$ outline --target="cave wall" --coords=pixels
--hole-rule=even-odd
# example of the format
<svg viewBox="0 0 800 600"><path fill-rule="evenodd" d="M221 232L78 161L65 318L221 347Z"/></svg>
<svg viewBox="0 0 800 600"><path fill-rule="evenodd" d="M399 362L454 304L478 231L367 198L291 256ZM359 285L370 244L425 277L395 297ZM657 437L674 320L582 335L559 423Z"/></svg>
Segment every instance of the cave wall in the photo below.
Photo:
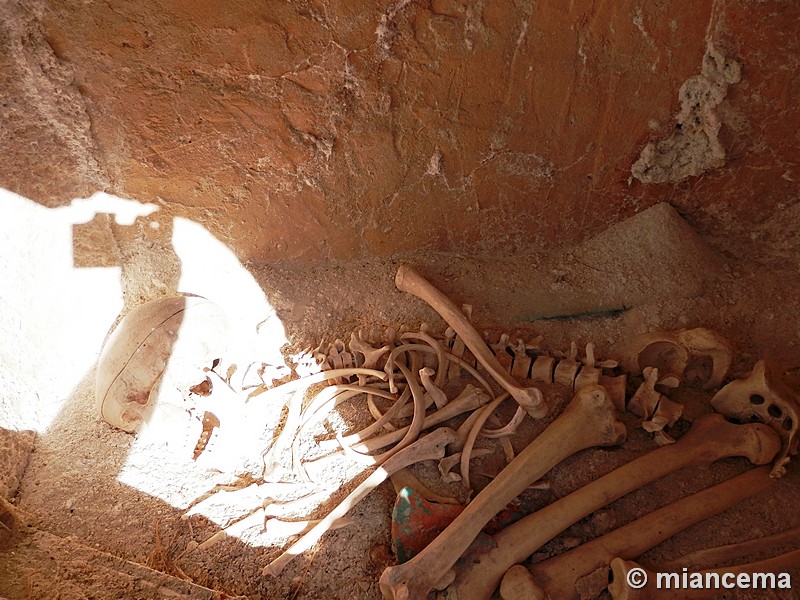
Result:
<svg viewBox="0 0 800 600"><path fill-rule="evenodd" d="M181 215L204 225L242 259L253 262L343 260L425 251L486 256L570 246L657 202L668 200L700 231L734 252L752 241L749 232L762 221L798 200L800 130L799 3L791 1L701 0L692 3L576 0L510 1L498 0L231 2L152 0L146 2L48 0L4 3L0 63L1 114L0 185L52 208L101 190L159 205L158 218Z"/></svg>

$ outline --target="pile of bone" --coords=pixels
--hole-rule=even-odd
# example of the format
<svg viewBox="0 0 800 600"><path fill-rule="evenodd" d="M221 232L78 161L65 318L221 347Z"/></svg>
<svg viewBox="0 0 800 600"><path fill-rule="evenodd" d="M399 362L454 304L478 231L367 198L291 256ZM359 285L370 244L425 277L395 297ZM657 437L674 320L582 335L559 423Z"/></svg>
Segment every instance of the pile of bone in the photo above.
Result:
<svg viewBox="0 0 800 600"><path fill-rule="evenodd" d="M267 406L275 414L275 403L285 403L285 422L264 453L263 481L240 489L217 489L187 512L187 517L206 503L251 499L255 507L197 547L202 550L228 534L238 535L249 527L278 531L277 537L300 536L262 570L265 576L278 576L293 558L311 548L330 529L348 524L347 512L388 477L398 489L409 486L430 501L454 502L427 489L407 468L418 462L437 461L444 482L460 481L470 491L470 463L479 437L498 439L508 463L429 545L405 563L385 569L379 582L386 599L425 599L432 590L441 590L449 599L490 599L498 587L504 599L593 597L585 591L599 582L604 589L611 569L615 578L609 589L616 598L669 597L619 584L636 565L632 561L668 537L770 487L796 452L800 420L796 391L780 369L760 361L746 378L730 382L715 393L710 404L717 413L699 417L677 442L668 432L681 417L684 408L668 395L684 384L716 391L724 381L733 358L729 345L706 328L648 334L633 341L620 361L597 359L591 342L580 357L576 343L565 354L545 353L539 339L526 343L506 335L491 343L471 325L469 307L460 308L410 267L402 266L395 277L398 288L428 302L449 326L442 338L426 330L363 336L357 334L303 358L289 377L278 371L269 386L266 369L244 368L237 386L232 385L236 368L204 370L217 384L213 390L230 390L230 406ZM734 456L747 458L755 465L767 465L669 505L561 555L529 566L520 565L540 548L575 523L625 495L684 467ZM654 435L659 447L494 534L490 551L479 552L473 544L485 525L523 492L568 457L587 448L622 444L628 431L618 417L626 410L638 416L640 426ZM319 520L285 520L279 516L291 513L297 503L326 502L326 490L297 497L295 491L325 487L315 474L330 473L330 461L343 459L370 473L334 508ZM372 421L359 431L314 443L313 453L307 451L310 434L348 400L364 398ZM552 412L539 387L551 384L568 387L574 396L561 413L516 457L509 438L526 418L541 419ZM787 539L769 538L685 558L681 566L727 564ZM203 412L202 432L193 453L195 461L229 418L209 410ZM775 557L765 564L728 567L727 571L757 572L798 561L796 552ZM285 485L296 495L284 502L265 498L266 490ZM494 414L504 401L517 403L514 415L504 426ZM190 387L191 395L201 397L211 391ZM625 388L642 381L628 399ZM800 531L787 533L796 544Z"/></svg>
<svg viewBox="0 0 800 600"><path fill-rule="evenodd" d="M378 468L325 517L264 568L264 575L278 575L293 558L311 547L359 501L387 477L403 475L402 480L425 489L405 468L420 461L438 460L443 474L459 463L461 479L468 488L470 451L478 434L505 439L526 416L540 420L550 410L536 383L559 383L573 387L574 397L559 416L516 457L506 445L509 463L430 544L405 563L385 569L380 579L381 593L388 599L425 599L432 590L443 590L445 597L458 600L491 598L498 586L503 599L579 598L592 582L607 586L609 569L615 574L609 590L615 598L667 598L650 589L638 591L624 584L626 574L637 566L632 560L674 534L769 488L784 472L790 456L797 452L798 407L796 391L779 372L759 361L750 375L720 388L710 403L719 414L702 415L676 443L665 431L681 417L681 407L665 395L686 382L712 391L720 386L732 361L729 346L711 331L700 329L647 335L635 341L623 361L596 361L591 344L579 361L575 344L564 356L547 356L534 343L510 343L508 336L491 345L473 329L466 314L412 269L403 265L395 278L398 288L427 301L450 326L444 339L435 339L426 331L403 333L379 348L354 335L348 345L336 341L318 361L324 370L313 381L327 380L330 385L304 408L290 408L285 447L290 447L303 425L324 417L333 405L357 394L366 394L374 422L360 432L321 444ZM521 565L536 551L573 524L628 493L693 464L713 462L726 457L745 457L757 468L671 504L566 553L528 566ZM622 444L628 432L618 416L623 407L641 417L642 427L655 433L662 447L634 460L494 534L490 550L478 551L471 545L487 523L520 494L566 458L586 448ZM800 539L799 529L784 534L711 550L681 559L680 565L731 564L725 572L757 572L797 565L796 550L754 564L736 565L742 557ZM509 425L493 430L484 427L500 403L511 397L519 405ZM476 380L452 400L442 392L445 382L463 370ZM625 375L644 379L626 403ZM443 425L454 416L471 413L457 431ZM411 424L396 428L392 420L411 417ZM375 398L389 400L392 406L381 412ZM504 390L495 396L494 383Z"/></svg>

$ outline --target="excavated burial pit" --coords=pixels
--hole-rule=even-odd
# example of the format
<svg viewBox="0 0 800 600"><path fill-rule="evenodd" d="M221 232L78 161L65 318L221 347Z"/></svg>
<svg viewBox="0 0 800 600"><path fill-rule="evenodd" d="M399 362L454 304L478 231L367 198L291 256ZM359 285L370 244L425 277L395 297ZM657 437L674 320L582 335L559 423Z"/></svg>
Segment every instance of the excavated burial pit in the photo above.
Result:
<svg viewBox="0 0 800 600"><path fill-rule="evenodd" d="M23 525L11 550L0 555L0 596L11 598L52 598L56 589L62 598L105 597L160 597L168 591L180 597L213 597L212 593L158 573L167 573L228 594L258 598L379 598L377 579L392 559L389 553L389 516L395 492L385 483L349 513L355 523L327 535L314 550L295 560L278 580L261 578L258 572L286 541L250 530L204 549L194 548L253 503L254 498L209 502L206 513L182 521L186 506L216 484L231 481L231 460L259 458L260 448L223 424L197 462L191 456L201 424L192 421L185 431L162 430L133 437L98 420L94 407L92 362L65 355L63 346L37 356L24 344L18 348L18 368L28 365L33 376L23 389L12 387L1 418L19 432L3 431L4 464L1 491L21 509ZM698 325L714 328L734 341L737 352L732 375L741 377L759 355L789 349L784 358L793 359L781 327L752 319L756 311L788 312L798 307L750 293L755 281L774 288L784 284L745 264L721 260L667 204L657 206L558 256L518 257L514 260L478 261L426 255L402 258L414 263L454 300L473 304L475 323L495 340L502 331L528 340L541 333L550 349L566 350L571 340L596 342L599 356L613 356L631 336L651 329ZM255 327L270 310L270 333L241 350L241 355L279 350L284 327L293 350L323 339L346 338L352 330L404 326L414 331L422 321L441 334L444 325L428 307L393 288L393 277L399 260L316 266L298 270L255 267L252 274L234 269L236 262L221 248L193 265L179 243L174 244L185 274L198 273L190 290L214 298ZM799 525L800 477L794 464L785 479L769 493L675 536L644 556L657 563L697 549L774 533ZM623 498L572 527L536 553L536 560L557 554L646 512L744 470L744 460L727 460L708 468L696 468L678 473ZM528 492L530 504L540 507L655 446L647 433L635 428L628 414L629 439L621 448L585 451L561 463L548 477L553 489ZM684 404L688 421L707 411L709 395L687 387L673 397ZM496 444L496 453L474 464L475 484L481 487L504 464ZM345 467L329 474L335 500L348 492L359 469ZM74 385L62 403L51 402L52 386L70 378L57 369L59 359L77 371L70 374ZM442 485L435 468L425 465L415 471L440 492L458 495L458 484ZM75 353L96 358L105 330L95 322L92 345L75 340ZM519 450L545 426L528 420L511 441ZM248 414L276 426L284 416L264 403ZM363 404L357 403L333 416L349 423L364 422ZM252 304L229 293L236 283L256 296ZM545 393L559 407L570 395L555 386ZM105 328L113 322L117 308L105 308ZM188 222L175 230L203 235ZM41 260L39 256L21 256L20 262ZM507 404L502 418L508 419L513 408ZM53 335L57 320L46 321ZM273 346L257 346L266 338Z"/></svg>

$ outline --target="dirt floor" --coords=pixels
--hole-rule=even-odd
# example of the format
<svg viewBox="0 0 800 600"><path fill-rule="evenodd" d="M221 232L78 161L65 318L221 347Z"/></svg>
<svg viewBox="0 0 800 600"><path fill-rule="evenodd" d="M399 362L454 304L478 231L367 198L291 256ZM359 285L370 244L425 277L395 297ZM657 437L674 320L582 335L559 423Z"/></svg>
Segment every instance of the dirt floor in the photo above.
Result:
<svg viewBox="0 0 800 600"><path fill-rule="evenodd" d="M381 597L377 582L384 568L394 563L389 544L390 515L396 491L386 482L348 513L353 524L327 534L312 550L295 559L279 578L264 578L259 571L288 544L289 537L250 528L205 548L198 546L259 501L246 491L205 504L205 513L182 518L188 506L218 485L239 482L243 488L259 475L260 452L247 435L272 439L286 414L256 396L245 410L243 421L260 419L261 428L227 431L224 423L197 462L191 459L201 424L195 417L182 420L178 429L150 431L136 436L116 430L98 419L94 405L94 373L89 371L49 430L39 435L15 502L29 526L16 535L16 549L0 554L0 568L11 575L0 580L0 595L15 600L88 597L79 585L54 587L59 567L24 551L37 532L47 532L233 596L257 598L372 600ZM630 340L648 330L701 326L711 328L729 339L736 352L728 380L746 375L756 360L770 355L790 366L800 365L800 292L797 220L775 219L757 235L780 243L765 247L738 248L722 240L688 240L690 255L701 245L708 254L685 275L648 271L646 256L639 272L609 270L604 276L619 289L619 306L604 297L593 312L589 296L576 309L574 290L591 288L571 257L530 256L492 263L432 255L407 257L458 303L471 302L476 326L494 341L504 332L527 341L543 334L543 347L554 352L568 351L570 342L595 342L600 358L620 358ZM357 264L335 263L302 269L285 266L248 265L288 331L291 352L349 336L353 330L384 332L387 327L417 330L423 321L436 333L443 333L444 323L423 303L394 289L394 274L400 261L377 261ZM767 535L800 525L800 471L794 461L787 475L767 492L672 537L641 558L656 565L695 550ZM727 459L713 465L685 469L618 500L567 530L533 555L534 562L556 555L655 509L747 469L746 459ZM541 507L656 446L651 435L636 427L636 417L624 414L630 435L621 447L585 450L567 459L547 475L550 489L526 491L531 508ZM364 477L364 467L344 460L326 473L322 503L300 507L286 517L323 516ZM698 415L709 412L712 392L683 386L668 395L685 406L684 418L671 431L678 437ZM478 445L496 449L492 455L474 462L474 485L479 489L503 466L502 454L497 443L483 439ZM333 415L331 428L345 430L368 421L363 402L355 401ZM438 493L465 497L458 483L443 484L434 465L422 464L413 471ZM526 419L511 441L517 452L528 444L558 412L557 408L543 422ZM794 591L769 596L761 592L741 593L738 598L797 598L800 574L795 572ZM309 489L276 485L269 492L279 499L292 499ZM562 407L572 393L554 385L544 390L555 406ZM327 431L320 425L305 432L306 448ZM549 293L552 307L532 306L531 298ZM454 396L470 379L452 381L447 391ZM506 402L499 413L505 422L514 408ZM686 248L671 247L676 258L687 254ZM549 318L528 318L538 310ZM597 261L614 259L595 252Z"/></svg>

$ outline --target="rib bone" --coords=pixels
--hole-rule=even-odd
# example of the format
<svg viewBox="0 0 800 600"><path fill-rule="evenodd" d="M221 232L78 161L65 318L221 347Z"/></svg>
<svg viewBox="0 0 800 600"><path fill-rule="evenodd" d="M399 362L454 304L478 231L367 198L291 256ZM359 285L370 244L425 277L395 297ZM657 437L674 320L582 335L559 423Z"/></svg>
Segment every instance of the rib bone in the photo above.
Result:
<svg viewBox="0 0 800 600"><path fill-rule="evenodd" d="M656 573L642 567L635 562L616 557L610 564L613 574L613 580L608 588L613 600L696 600L719 597L720 591L719 586L707 586L702 589L672 584L670 588L659 588L656 584L658 580ZM709 580L724 581L723 577L727 576L730 583L734 583L738 574L768 574L766 581L777 582L779 573L792 569L797 569L800 564L800 548L792 551L760 561L691 573L693 577L700 577L704 583ZM626 582L628 572L635 568L642 570L648 575L647 585L639 589L631 588ZM663 574L667 569L659 569ZM777 587L774 583L771 588Z"/></svg>
<svg viewBox="0 0 800 600"><path fill-rule="evenodd" d="M381 576L380 585L383 596L388 599L401 600L422 599L446 575L488 521L531 484L540 478L567 457L585 448L618 444L625 440L625 426L616 419L614 406L601 386L587 386L577 394L559 417L548 427L500 473L432 543L411 560L401 565L387 568Z"/></svg>
<svg viewBox="0 0 800 600"><path fill-rule="evenodd" d="M769 476L770 469L766 467L757 467L741 475L670 504L573 550L532 566L531 571L540 587L553 600L575 600L579 598L575 585L577 580L603 567L607 568L615 557L633 559L670 537L690 526L730 508L736 504L769 488L774 482Z"/></svg>
<svg viewBox="0 0 800 600"><path fill-rule="evenodd" d="M720 414L708 414L697 419L690 430L675 444L660 448L640 457L511 525L494 536L495 546L487 553L476 557L468 571L460 574L451 588L459 600L485 600L490 598L506 570L515 564L521 562L558 534L582 518L632 491L675 471L691 465L711 463L724 457L745 456L753 463L759 465L768 463L780 449L780 439L776 433L762 424L735 425L726 421Z"/></svg>
<svg viewBox="0 0 800 600"><path fill-rule="evenodd" d="M437 311L453 330L464 340L465 344L486 370L534 418L543 418L549 410L538 388L521 388L503 369L478 333L472 326L462 312L440 291L409 266L401 265L398 269L395 281L397 288L405 292L413 294L426 302Z"/></svg>
<svg viewBox="0 0 800 600"><path fill-rule="evenodd" d="M277 576L295 556L307 550L317 542L328 529L371 491L395 472L410 465L425 460L438 459L443 458L447 444L456 440L456 432L443 426L400 451L384 463L350 493L345 499L314 527L262 570L262 575Z"/></svg>

